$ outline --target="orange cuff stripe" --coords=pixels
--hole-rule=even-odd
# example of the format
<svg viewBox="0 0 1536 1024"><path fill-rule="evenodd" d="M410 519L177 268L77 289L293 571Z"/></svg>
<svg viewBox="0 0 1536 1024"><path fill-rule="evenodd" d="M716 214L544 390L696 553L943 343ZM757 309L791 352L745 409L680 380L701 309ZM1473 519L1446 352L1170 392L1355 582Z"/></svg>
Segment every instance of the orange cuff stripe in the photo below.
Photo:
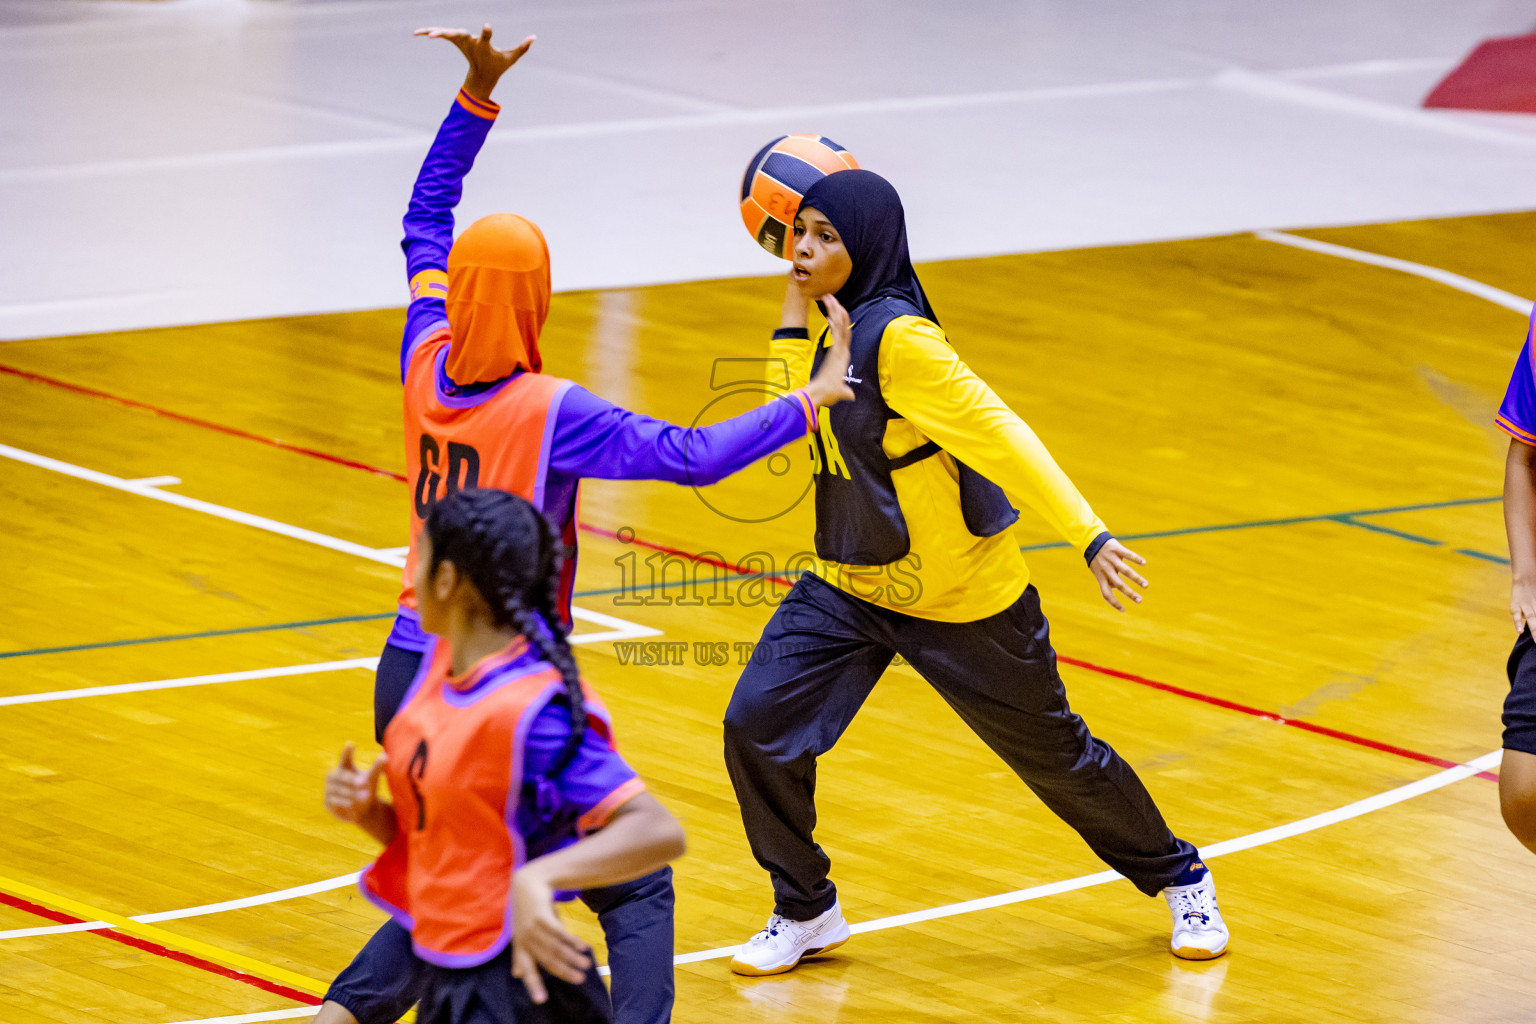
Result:
<svg viewBox="0 0 1536 1024"><path fill-rule="evenodd" d="M1514 438L1527 444L1536 445L1536 435L1521 429L1500 415L1496 414L1495 419L1498 426Z"/></svg>
<svg viewBox="0 0 1536 1024"><path fill-rule="evenodd" d="M796 389L793 393L798 399L806 416L808 433L814 433L817 429L817 409L803 389Z"/></svg>
<svg viewBox="0 0 1536 1024"><path fill-rule="evenodd" d="M409 285L411 301L426 297L437 297L446 298L448 291L448 276L445 271L436 269L427 269L419 272L411 278Z"/></svg>
<svg viewBox="0 0 1536 1024"><path fill-rule="evenodd" d="M481 100L469 94L461 88L457 96L457 101L461 107L471 113L488 120L495 120L500 110L500 105L490 101Z"/></svg>
<svg viewBox="0 0 1536 1024"><path fill-rule="evenodd" d="M605 826L618 808L636 795L646 790L646 785L638 776L619 786L598 804L582 815L578 822L578 831L582 834Z"/></svg>

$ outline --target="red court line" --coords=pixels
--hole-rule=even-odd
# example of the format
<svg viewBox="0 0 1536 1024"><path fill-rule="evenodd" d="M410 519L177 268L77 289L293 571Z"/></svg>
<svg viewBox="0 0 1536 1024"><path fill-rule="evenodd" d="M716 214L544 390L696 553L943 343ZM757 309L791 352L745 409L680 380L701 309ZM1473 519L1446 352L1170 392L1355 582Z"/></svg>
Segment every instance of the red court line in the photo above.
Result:
<svg viewBox="0 0 1536 1024"><path fill-rule="evenodd" d="M141 950L285 997L307 1005L318 1006L323 1001L315 996L260 977L220 965L214 962L111 929L98 930L89 933L105 939L116 941ZM0 892L0 903L61 924L74 924L85 923L83 919L62 913L4 892Z"/></svg>
<svg viewBox="0 0 1536 1024"><path fill-rule="evenodd" d="M151 404L71 383L17 368L0 364L0 371L26 380L113 402L127 407L149 412L155 415L299 454L403 482L407 480L405 475L359 461L346 458L165 409ZM721 568L742 575L750 575L753 571L716 558L700 555L633 537L626 541L619 533L580 522L579 527L582 531ZM766 577L785 586L791 586L793 581L781 576Z"/></svg>
<svg viewBox="0 0 1536 1024"><path fill-rule="evenodd" d="M284 450L404 482L405 475L353 460L179 413L146 403L8 366L0 364L0 371L32 382L44 384L87 396L105 399L127 407L149 412L155 415L274 447Z"/></svg>
<svg viewBox="0 0 1536 1024"><path fill-rule="evenodd" d="M1443 768L1459 767L1461 763L1301 720L1289 718L1273 712L1176 686L1078 659L1058 654L1057 658L1060 662L1111 677L1127 681L1284 725ZM1497 773L1485 771L1478 773L1477 777L1493 780L1499 779Z"/></svg>
<svg viewBox="0 0 1536 1024"><path fill-rule="evenodd" d="M1249 706L1058 654L1059 662L1314 733L1443 768L1456 767L1459 763ZM32 381L111 401L186 423L405 482L404 475L370 465L167 410L151 405L0 364L0 371ZM724 560L642 540L632 535L627 541L618 532L582 523L578 527L582 531L725 569L740 575L751 575L751 570ZM785 586L791 586L793 581L781 576L766 577ZM1481 772L1478 777L1497 780L1497 773Z"/></svg>
<svg viewBox="0 0 1536 1024"><path fill-rule="evenodd" d="M725 561L712 555L694 553L637 538L631 530L629 539L621 535L624 531L612 531L581 522L578 527L585 532L664 553L679 556L692 561L717 567L741 575L755 575L753 570ZM793 586L794 581L780 575L763 576L786 587Z"/></svg>

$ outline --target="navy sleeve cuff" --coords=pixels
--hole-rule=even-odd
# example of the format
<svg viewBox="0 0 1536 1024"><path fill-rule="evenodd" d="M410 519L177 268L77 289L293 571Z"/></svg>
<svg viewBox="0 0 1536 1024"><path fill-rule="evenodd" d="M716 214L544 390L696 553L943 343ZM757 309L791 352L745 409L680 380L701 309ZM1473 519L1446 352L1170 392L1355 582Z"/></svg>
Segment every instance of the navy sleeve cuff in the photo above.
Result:
<svg viewBox="0 0 1536 1024"><path fill-rule="evenodd" d="M793 339L808 340L809 336L808 328L802 327L783 327L775 329L772 336L773 340Z"/></svg>
<svg viewBox="0 0 1536 1024"><path fill-rule="evenodd" d="M1085 561L1090 564L1105 544L1114 538L1110 532L1105 531L1098 534L1087 547L1084 553Z"/></svg>

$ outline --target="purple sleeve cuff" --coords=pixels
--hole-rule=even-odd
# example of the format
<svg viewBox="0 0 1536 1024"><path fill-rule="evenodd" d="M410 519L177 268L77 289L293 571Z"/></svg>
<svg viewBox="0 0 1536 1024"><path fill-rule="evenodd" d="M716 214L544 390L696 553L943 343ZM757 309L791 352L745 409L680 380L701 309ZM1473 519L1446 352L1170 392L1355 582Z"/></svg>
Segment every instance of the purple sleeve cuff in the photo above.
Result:
<svg viewBox="0 0 1536 1024"><path fill-rule="evenodd" d="M576 477L608 479L653 479L697 486L713 484L805 435L808 428L807 397L797 391L728 420L705 427L686 428L625 410L596 396L578 385L569 388L558 412L549 455L549 471Z"/></svg>
<svg viewBox="0 0 1536 1024"><path fill-rule="evenodd" d="M1084 553L1085 561L1090 564L1105 544L1114 538L1111 533L1107 531L1103 531L1096 536L1090 543Z"/></svg>
<svg viewBox="0 0 1536 1024"><path fill-rule="evenodd" d="M1528 336L1514 367L1504 398L1495 418L1498 426L1513 437L1525 443L1536 445L1536 369L1532 362L1531 342Z"/></svg>

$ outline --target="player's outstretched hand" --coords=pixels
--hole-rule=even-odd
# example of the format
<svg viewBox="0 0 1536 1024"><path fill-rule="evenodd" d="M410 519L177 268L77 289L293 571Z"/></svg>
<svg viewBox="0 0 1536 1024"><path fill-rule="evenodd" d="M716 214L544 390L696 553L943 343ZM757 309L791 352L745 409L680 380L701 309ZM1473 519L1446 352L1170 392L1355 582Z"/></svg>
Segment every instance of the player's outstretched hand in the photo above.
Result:
<svg viewBox="0 0 1536 1024"><path fill-rule="evenodd" d="M577 985L583 981L592 962L588 946L564 928L554 908L554 891L544 880L533 862L515 871L512 878L513 918L516 923L512 938L512 974L523 981L533 1002L541 1005L549 999L539 968L562 981Z"/></svg>
<svg viewBox="0 0 1536 1024"><path fill-rule="evenodd" d="M379 806L378 781L381 773L387 762L387 756L381 754L366 771L359 769L354 762L355 746L349 742L343 750L338 765L327 774L325 782L324 800L327 810L340 820L359 824Z"/></svg>
<svg viewBox="0 0 1536 1024"><path fill-rule="evenodd" d="M1110 538L1098 551L1089 566L1099 586L1103 598L1117 611L1125 610L1115 592L1119 591L1138 604L1142 601L1142 595L1129 586L1127 579L1143 589L1150 584L1133 566L1146 565L1145 558L1127 548L1116 539Z"/></svg>
<svg viewBox="0 0 1536 1024"><path fill-rule="evenodd" d="M468 60L470 68L464 84L465 91L476 98L489 101L492 91L502 75L524 56L535 40L536 36L530 35L515 48L508 50L498 49L491 44L492 28L486 23L478 36L464 29L437 27L415 29L414 35L448 40L458 47Z"/></svg>
<svg viewBox="0 0 1536 1024"><path fill-rule="evenodd" d="M818 406L828 407L855 397L854 392L844 378L851 366L851 322L848 313L832 294L821 297L834 341L820 368L807 385L806 392Z"/></svg>

